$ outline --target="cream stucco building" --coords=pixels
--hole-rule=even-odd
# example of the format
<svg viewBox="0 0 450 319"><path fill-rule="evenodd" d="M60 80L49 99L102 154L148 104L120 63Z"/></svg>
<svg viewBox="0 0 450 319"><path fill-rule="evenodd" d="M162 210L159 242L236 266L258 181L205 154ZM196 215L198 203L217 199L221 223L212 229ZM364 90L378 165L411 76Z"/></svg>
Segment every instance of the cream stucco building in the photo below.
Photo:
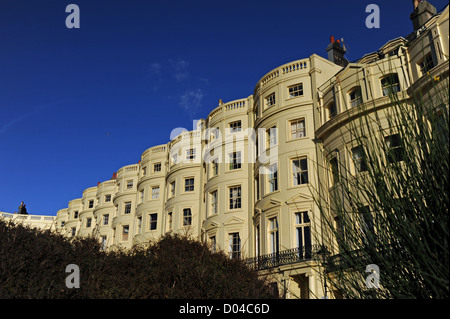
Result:
<svg viewBox="0 0 450 319"><path fill-rule="evenodd" d="M263 274L269 276L280 295L291 298L321 298L325 294L315 255L321 243L321 216L311 193L311 188L317 188L320 182L330 184L325 191L333 191L333 181L328 170L321 170L333 157L349 166L354 165L353 158L341 129L349 120L359 116L356 106L365 103L374 108L389 108L390 100L386 93L387 85L407 95L425 88L430 76L441 81L448 77L449 40L448 25L448 6L437 15L425 0L416 8L412 17L415 30L411 34L388 41L382 48L351 63L344 59L345 51L339 42L332 40L328 48L328 60L315 54L280 66L263 75L248 97L226 103L220 102L194 130L182 133L166 144L151 147L143 152L139 162L120 168L110 179L84 190L81 198L70 201L67 208L61 209L56 216L56 228L69 236L96 236L106 249L126 248L158 238L167 233L187 234L210 244L212 250L222 250L232 258L244 259ZM386 82L387 77L395 80Z"/></svg>

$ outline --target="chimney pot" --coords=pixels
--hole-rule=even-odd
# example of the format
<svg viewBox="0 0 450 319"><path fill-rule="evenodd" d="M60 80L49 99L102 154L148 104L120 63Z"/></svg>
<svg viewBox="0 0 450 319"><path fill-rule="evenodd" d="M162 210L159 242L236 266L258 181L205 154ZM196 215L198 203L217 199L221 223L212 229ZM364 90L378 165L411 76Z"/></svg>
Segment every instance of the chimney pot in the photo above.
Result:
<svg viewBox="0 0 450 319"><path fill-rule="evenodd" d="M335 42L334 37L335 36L330 36L330 43L334 43Z"/></svg>

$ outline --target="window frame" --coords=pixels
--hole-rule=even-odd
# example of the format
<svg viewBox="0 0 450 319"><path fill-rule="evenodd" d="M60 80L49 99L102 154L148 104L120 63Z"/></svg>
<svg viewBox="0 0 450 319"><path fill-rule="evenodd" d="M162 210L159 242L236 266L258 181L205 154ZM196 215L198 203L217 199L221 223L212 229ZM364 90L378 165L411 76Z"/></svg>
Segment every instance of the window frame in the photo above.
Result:
<svg viewBox="0 0 450 319"><path fill-rule="evenodd" d="M228 244L229 248L228 250L230 259L235 259L240 260L241 258L241 240L239 232L234 232L232 233L228 233Z"/></svg>
<svg viewBox="0 0 450 319"><path fill-rule="evenodd" d="M158 200L160 197L160 187L158 184L157 186L153 186L151 187L152 193L152 200ZM157 192L155 191L157 188ZM155 196L156 194L156 198Z"/></svg>
<svg viewBox="0 0 450 319"><path fill-rule="evenodd" d="M237 120L237 121L230 122L228 125L231 134L235 133L243 131L242 130L242 124L241 120Z"/></svg>
<svg viewBox="0 0 450 319"><path fill-rule="evenodd" d="M147 216L149 216L149 231L152 231L157 230L158 213L151 213Z"/></svg>
<svg viewBox="0 0 450 319"><path fill-rule="evenodd" d="M290 120L289 121L289 134L290 140L295 140L306 137L307 136L306 131L306 119L305 117L302 117ZM300 123L303 123L303 127L301 127ZM295 125L295 127L292 126Z"/></svg>
<svg viewBox="0 0 450 319"><path fill-rule="evenodd" d="M295 187L309 184L309 176L308 161L308 157L306 156L302 156L298 157L292 158L290 160L290 167L292 176L291 185ZM306 170L303 170L301 165L303 160L307 161L306 162ZM298 165L299 166L295 166L294 162L295 162L298 161ZM306 175L306 182L305 179L301 177ZM296 167L298 168L298 171L296 171ZM299 177L295 176L298 174Z"/></svg>
<svg viewBox="0 0 450 319"><path fill-rule="evenodd" d="M241 169L242 167L242 156L241 151L236 151L228 154L229 162L229 171Z"/></svg>
<svg viewBox="0 0 450 319"><path fill-rule="evenodd" d="M242 187L243 186L239 185L228 186L229 199L227 207L229 211L230 210L242 209ZM236 196L234 196L233 190L236 189Z"/></svg>
<svg viewBox="0 0 450 319"><path fill-rule="evenodd" d="M123 214L126 215L131 214L132 206L132 202L130 201L126 201L128 202L124 202L124 207L123 205L124 209Z"/></svg>
<svg viewBox="0 0 450 319"><path fill-rule="evenodd" d="M350 106L350 108L353 108L358 107L358 106L363 104L362 93L361 86L355 86L357 87L353 87L348 93L348 97ZM354 97L351 96L354 95ZM360 94L355 94L358 93Z"/></svg>
<svg viewBox="0 0 450 319"><path fill-rule="evenodd" d="M192 208L188 207L184 208L183 209L183 220L182 225L183 227L187 227L192 226L192 221L193 217L192 212ZM186 213L190 212L189 213L189 214Z"/></svg>
<svg viewBox="0 0 450 319"><path fill-rule="evenodd" d="M161 162L157 162L159 163L154 163L153 166L153 171L154 173L159 172L163 171L162 170L162 166Z"/></svg>
<svg viewBox="0 0 450 319"><path fill-rule="evenodd" d="M303 83L302 82L289 86L288 87L288 91L289 99L290 99L303 96ZM297 88L300 87L300 89L294 90L296 88ZM291 93L291 89L294 89L292 91Z"/></svg>
<svg viewBox="0 0 450 319"><path fill-rule="evenodd" d="M276 99L275 92L272 93L267 96L266 95L265 102L265 107L266 109L271 107L275 105L276 103Z"/></svg>
<svg viewBox="0 0 450 319"><path fill-rule="evenodd" d="M191 177L193 176L184 178L184 193L190 193L195 191L195 177Z"/></svg>
<svg viewBox="0 0 450 319"><path fill-rule="evenodd" d="M400 92L400 82L399 78L398 73L390 73L380 79L380 83L382 90L383 97L384 96L389 96L390 94L394 94L398 92ZM389 81L392 80L392 82Z"/></svg>

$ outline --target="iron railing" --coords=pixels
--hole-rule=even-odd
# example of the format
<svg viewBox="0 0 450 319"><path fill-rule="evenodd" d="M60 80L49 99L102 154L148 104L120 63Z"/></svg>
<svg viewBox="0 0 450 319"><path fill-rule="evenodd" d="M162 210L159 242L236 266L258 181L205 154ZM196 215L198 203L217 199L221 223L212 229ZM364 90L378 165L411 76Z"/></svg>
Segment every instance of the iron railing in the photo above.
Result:
<svg viewBox="0 0 450 319"><path fill-rule="evenodd" d="M292 264L300 262L308 261L317 259L317 253L321 247L318 245L312 245L307 247L301 247L285 250L270 254L268 254L246 259L244 261L248 266L256 270L261 270L273 268L284 265Z"/></svg>

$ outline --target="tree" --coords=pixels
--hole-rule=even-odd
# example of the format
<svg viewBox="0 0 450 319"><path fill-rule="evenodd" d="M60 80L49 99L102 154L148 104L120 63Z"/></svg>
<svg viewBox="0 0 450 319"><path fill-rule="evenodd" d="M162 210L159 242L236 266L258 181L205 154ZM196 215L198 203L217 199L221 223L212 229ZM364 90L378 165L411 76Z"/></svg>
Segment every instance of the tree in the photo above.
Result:
<svg viewBox="0 0 450 319"><path fill-rule="evenodd" d="M323 241L335 254L324 263L328 283L335 292L345 298L449 298L449 229L448 225L449 203L449 125L448 110L449 102L447 77L446 81L429 77L425 92L416 92L410 96L390 91L390 106L382 109L361 104L358 111L359 116L352 118L342 131L342 138L346 141L356 172L350 169L348 164L330 160L328 169L336 185L329 193L327 185L321 185L313 193L321 212L323 223Z"/></svg>

